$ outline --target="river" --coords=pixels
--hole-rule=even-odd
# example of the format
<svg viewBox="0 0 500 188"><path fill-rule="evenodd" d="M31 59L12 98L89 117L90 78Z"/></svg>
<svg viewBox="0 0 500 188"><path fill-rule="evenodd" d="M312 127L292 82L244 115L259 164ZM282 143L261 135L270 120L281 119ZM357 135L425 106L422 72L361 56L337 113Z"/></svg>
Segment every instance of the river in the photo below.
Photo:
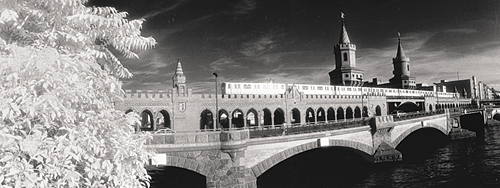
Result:
<svg viewBox="0 0 500 188"><path fill-rule="evenodd" d="M450 140L444 136L440 137L438 132L427 132L423 131L410 136L407 142L403 141L403 146L396 148L403 152L403 161L399 162L376 164L366 163L354 152L340 148L334 148L318 149L303 153L289 159L270 169L259 177L257 182L258 188L278 187L399 187L500 187L500 122L489 122L485 130L484 138L476 138L460 140ZM152 187L204 187L204 177L199 184L185 184L186 182L193 183L194 179L190 178L179 173L170 173L165 171L151 170L153 181ZM163 181L158 178L170 177L172 181Z"/></svg>

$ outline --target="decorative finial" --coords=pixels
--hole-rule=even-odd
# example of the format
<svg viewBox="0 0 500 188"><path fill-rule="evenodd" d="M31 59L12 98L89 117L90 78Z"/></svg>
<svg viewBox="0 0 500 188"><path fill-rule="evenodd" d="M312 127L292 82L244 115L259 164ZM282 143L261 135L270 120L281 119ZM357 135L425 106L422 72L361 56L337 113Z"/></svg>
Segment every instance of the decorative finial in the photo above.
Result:
<svg viewBox="0 0 500 188"><path fill-rule="evenodd" d="M340 16L342 20L343 21L345 17L345 14L342 12L340 12Z"/></svg>
<svg viewBox="0 0 500 188"><path fill-rule="evenodd" d="M398 40L400 40L401 36L400 32L398 30L397 34L398 32Z"/></svg>

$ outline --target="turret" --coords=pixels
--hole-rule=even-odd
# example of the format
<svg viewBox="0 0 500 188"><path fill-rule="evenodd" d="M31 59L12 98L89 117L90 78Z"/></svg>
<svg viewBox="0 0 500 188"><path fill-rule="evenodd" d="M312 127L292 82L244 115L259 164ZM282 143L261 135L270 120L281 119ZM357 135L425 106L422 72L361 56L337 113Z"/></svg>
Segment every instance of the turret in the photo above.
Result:
<svg viewBox="0 0 500 188"><path fill-rule="evenodd" d="M410 74L410 60L405 54L403 48L401 44L401 39L399 31L398 34L398 46L397 50L396 57L393 58L393 65L394 69L393 71L394 77L390 79L390 83L392 87L398 88L409 89L414 89L416 88L415 77L411 77Z"/></svg>
<svg viewBox="0 0 500 188"><path fill-rule="evenodd" d="M178 60L177 67L175 72L172 78L173 84L173 88L175 88L177 90L178 94L184 94L187 92L186 89L186 78L183 72L180 60Z"/></svg>
<svg viewBox="0 0 500 188"><path fill-rule="evenodd" d="M339 85L360 86L362 85L363 75L363 71L356 67L356 58L355 53L356 49L356 45L351 43L345 26L344 19L344 15L345 14L341 13L341 22L342 22L340 35L338 44L334 44L335 64L335 69L329 73L330 79L330 85Z"/></svg>

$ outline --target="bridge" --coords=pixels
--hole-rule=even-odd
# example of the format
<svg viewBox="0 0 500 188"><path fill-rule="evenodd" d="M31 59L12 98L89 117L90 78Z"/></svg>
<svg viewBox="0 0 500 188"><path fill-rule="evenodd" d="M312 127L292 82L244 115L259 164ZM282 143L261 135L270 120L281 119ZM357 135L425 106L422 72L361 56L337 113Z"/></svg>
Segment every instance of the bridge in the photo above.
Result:
<svg viewBox="0 0 500 188"><path fill-rule="evenodd" d="M377 163L402 160L402 154L395 149L407 136L421 129L433 129L440 132L444 135L449 135L453 126L458 123L447 109L437 112L416 113L402 119L395 116L379 116L347 122L329 122L296 126L271 127L256 129L230 129L218 131L164 133L152 135L152 139L148 141L148 147L158 152L151 161L151 165L171 166L190 170L205 176L207 187L256 187L257 178L268 170L282 161L301 153L322 147L339 147L351 149L368 161ZM478 117L483 117L482 112L472 112Z"/></svg>

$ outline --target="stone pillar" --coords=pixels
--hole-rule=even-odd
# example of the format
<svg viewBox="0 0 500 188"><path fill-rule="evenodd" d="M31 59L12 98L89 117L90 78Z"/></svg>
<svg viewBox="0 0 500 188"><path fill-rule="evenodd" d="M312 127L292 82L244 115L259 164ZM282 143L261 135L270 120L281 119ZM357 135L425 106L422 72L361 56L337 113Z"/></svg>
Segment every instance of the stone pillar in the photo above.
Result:
<svg viewBox="0 0 500 188"><path fill-rule="evenodd" d="M228 127L230 128L234 128L232 126L232 115L229 115L228 118L228 125L229 123Z"/></svg>
<svg viewBox="0 0 500 188"><path fill-rule="evenodd" d="M271 116L271 124L273 128L275 124L274 119L275 115L273 113Z"/></svg>
<svg viewBox="0 0 500 188"><path fill-rule="evenodd" d="M397 161L402 161L402 156L401 152L397 151L393 145L391 141L391 131L393 130L394 126L393 120L393 116L377 116L371 118L369 123L371 128L372 140L374 152L373 150L374 163Z"/></svg>
<svg viewBox="0 0 500 188"><path fill-rule="evenodd" d="M207 188L232 187L241 187L256 188L256 179L250 169L243 166L245 160L244 156L247 146L247 141L249 138L249 131L246 129L242 130L222 131L220 135L221 147L221 157L220 161L212 160L212 164L216 165L212 169L207 177Z"/></svg>

